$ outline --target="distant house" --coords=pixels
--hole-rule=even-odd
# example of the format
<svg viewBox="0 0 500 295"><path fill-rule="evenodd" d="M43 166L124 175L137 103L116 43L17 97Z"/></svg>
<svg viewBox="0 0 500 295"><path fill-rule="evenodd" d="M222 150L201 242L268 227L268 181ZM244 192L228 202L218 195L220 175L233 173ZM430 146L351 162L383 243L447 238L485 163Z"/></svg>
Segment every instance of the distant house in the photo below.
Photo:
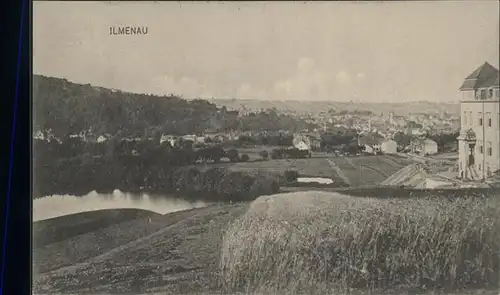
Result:
<svg viewBox="0 0 500 295"><path fill-rule="evenodd" d="M218 134L206 134L205 137L205 141L209 140L216 143L222 143L228 140L228 136L224 135L226 134L216 133Z"/></svg>
<svg viewBox="0 0 500 295"><path fill-rule="evenodd" d="M411 142L410 147L411 152L414 153L422 155L432 155L437 153L438 151L438 144L434 141L430 139L416 139Z"/></svg>
<svg viewBox="0 0 500 295"><path fill-rule="evenodd" d="M364 133L366 134L361 134L358 138L358 144L359 146L363 146L366 153L375 154L379 153L381 150L381 145L385 140L383 137L375 133Z"/></svg>
<svg viewBox="0 0 500 295"><path fill-rule="evenodd" d="M197 136L195 135L185 135L181 137L183 139L181 140L188 141L197 142Z"/></svg>
<svg viewBox="0 0 500 295"><path fill-rule="evenodd" d="M293 139L293 146L298 149L301 150L311 150L311 144L309 139L307 136L300 134L294 134Z"/></svg>
<svg viewBox="0 0 500 295"><path fill-rule="evenodd" d="M88 142L95 143L99 142L99 137L92 133L88 134L84 137L84 139L87 143Z"/></svg>
<svg viewBox="0 0 500 295"><path fill-rule="evenodd" d="M393 113L395 112L391 112L389 116L389 124L393 125L394 126L401 127L406 125L406 118L403 116L397 116Z"/></svg>
<svg viewBox="0 0 500 295"><path fill-rule="evenodd" d="M305 135L308 139L312 150L319 150L321 147L321 137L318 133L308 132L310 133L306 133Z"/></svg>
<svg viewBox="0 0 500 295"><path fill-rule="evenodd" d="M227 135L228 140L239 140L240 135L235 133L231 133Z"/></svg>
<svg viewBox="0 0 500 295"><path fill-rule="evenodd" d="M170 135L162 135L160 139L160 144L164 144L162 143L167 142L169 143L171 147L173 147L177 145L178 139L176 136Z"/></svg>
<svg viewBox="0 0 500 295"><path fill-rule="evenodd" d="M204 136L196 136L195 141L197 143L198 143L202 144L206 142L206 137Z"/></svg>
<svg viewBox="0 0 500 295"><path fill-rule="evenodd" d="M108 138L103 135L99 136L97 139L97 143L101 143L107 140L107 139Z"/></svg>
<svg viewBox="0 0 500 295"><path fill-rule="evenodd" d="M393 154L397 153L397 145L396 141L390 139L382 142L381 145L380 149L382 153L389 154Z"/></svg>
<svg viewBox="0 0 500 295"><path fill-rule="evenodd" d="M421 136L426 134L426 131L423 129L419 127L420 128L415 128L407 127L406 132L407 135L412 136Z"/></svg>

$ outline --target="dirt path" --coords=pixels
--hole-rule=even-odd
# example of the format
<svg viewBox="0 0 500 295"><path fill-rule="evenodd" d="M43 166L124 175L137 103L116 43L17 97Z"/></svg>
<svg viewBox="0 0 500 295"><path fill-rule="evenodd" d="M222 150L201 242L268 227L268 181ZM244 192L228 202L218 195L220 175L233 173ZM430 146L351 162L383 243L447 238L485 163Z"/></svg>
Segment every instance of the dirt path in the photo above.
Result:
<svg viewBox="0 0 500 295"><path fill-rule="evenodd" d="M381 157L380 155L380 159L388 164L398 168L399 169L403 168L405 165L401 163L398 162L390 157L386 156L387 155L382 155Z"/></svg>
<svg viewBox="0 0 500 295"><path fill-rule="evenodd" d="M362 164L360 165L361 169L367 169L375 172L382 176L382 177L386 178L389 176L387 175L381 171L371 166L367 165L364 165Z"/></svg>
<svg viewBox="0 0 500 295"><path fill-rule="evenodd" d="M327 162L328 162L332 169L334 169L337 174L347 185L351 185L351 183L350 181L343 172L333 160L329 158L327 158Z"/></svg>
<svg viewBox="0 0 500 295"><path fill-rule="evenodd" d="M347 162L349 164L355 169L359 168L355 166L351 160L351 159L348 158L350 157L343 157Z"/></svg>

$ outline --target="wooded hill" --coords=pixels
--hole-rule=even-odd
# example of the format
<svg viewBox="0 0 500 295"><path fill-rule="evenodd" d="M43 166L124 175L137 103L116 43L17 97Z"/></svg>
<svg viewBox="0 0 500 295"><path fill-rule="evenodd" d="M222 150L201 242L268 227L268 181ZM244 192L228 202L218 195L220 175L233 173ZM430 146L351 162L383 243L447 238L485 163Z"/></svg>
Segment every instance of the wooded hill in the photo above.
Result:
<svg viewBox="0 0 500 295"><path fill-rule="evenodd" d="M33 80L33 107L34 131L42 131L51 129L53 134L57 137L62 138L82 131L91 129L95 134L120 134L124 136L152 136L156 134L171 134L176 135L212 132L228 132L234 130L248 131L253 130L286 130L293 131L302 129L308 126L305 122L285 115L281 115L271 110L253 113L242 117L235 111L228 111L225 107L221 107L202 99L186 100L178 96L161 96L123 92L122 91L74 83L64 79L34 75Z"/></svg>

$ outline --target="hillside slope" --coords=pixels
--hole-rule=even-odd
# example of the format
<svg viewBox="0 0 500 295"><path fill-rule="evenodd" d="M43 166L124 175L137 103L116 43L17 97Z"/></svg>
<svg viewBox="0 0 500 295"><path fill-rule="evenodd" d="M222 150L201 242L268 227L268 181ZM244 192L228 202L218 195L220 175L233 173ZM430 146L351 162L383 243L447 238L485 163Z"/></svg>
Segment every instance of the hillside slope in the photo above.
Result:
<svg viewBox="0 0 500 295"><path fill-rule="evenodd" d="M137 219L113 225L96 231L73 237L67 240L42 246L34 249L34 281L33 290L37 293L56 293L137 292L166 292L170 294L177 294L210 288L209 282L216 282L213 276L217 272L219 251L223 233L229 222L244 212L246 204L231 205L213 205L205 208L182 211L158 216Z"/></svg>
<svg viewBox="0 0 500 295"><path fill-rule="evenodd" d="M33 289L35 293L42 294L68 293L72 294L95 293L150 293L157 292L169 294L195 294L218 293L219 265L223 235L235 219L247 212L248 204L237 204L213 205L203 208L150 217L139 218L116 224L61 241L34 248L34 280ZM498 190L452 190L442 191L408 190L384 188L370 189L361 190L345 189L343 194L361 197L372 196L382 198L399 197L408 198L425 196L429 199L445 198L454 199L458 196L470 195L498 197ZM496 294L494 293L459 293L463 294Z"/></svg>
<svg viewBox="0 0 500 295"><path fill-rule="evenodd" d="M93 86L89 84L84 85L71 82L64 79L34 75L33 80L33 107L34 131L42 131L51 129L56 137L62 137L72 133L76 133L91 129L98 134L108 133L115 134L119 131L124 135L131 136L142 135L147 129L150 133L156 131L173 134L187 134L220 129L224 125L229 128L235 127L238 112L227 112L204 100L197 99L188 101L178 96L160 96L122 92L122 91ZM201 122L199 118L205 118Z"/></svg>

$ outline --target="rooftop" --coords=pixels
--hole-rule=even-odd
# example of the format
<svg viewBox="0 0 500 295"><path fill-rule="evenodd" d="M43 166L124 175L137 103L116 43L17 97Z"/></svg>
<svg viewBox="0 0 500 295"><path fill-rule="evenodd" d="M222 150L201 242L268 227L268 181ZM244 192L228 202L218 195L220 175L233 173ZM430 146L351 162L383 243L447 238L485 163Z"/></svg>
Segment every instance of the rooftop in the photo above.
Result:
<svg viewBox="0 0 500 295"><path fill-rule="evenodd" d="M465 80L459 90L473 90L481 88L491 87L495 86L499 87L499 70L494 67L487 62L479 67L469 75L465 79Z"/></svg>
<svg viewBox="0 0 500 295"><path fill-rule="evenodd" d="M380 135L373 133L366 133L361 135L360 135L358 139L358 144L363 145L376 145L380 144L385 141L385 138Z"/></svg>

